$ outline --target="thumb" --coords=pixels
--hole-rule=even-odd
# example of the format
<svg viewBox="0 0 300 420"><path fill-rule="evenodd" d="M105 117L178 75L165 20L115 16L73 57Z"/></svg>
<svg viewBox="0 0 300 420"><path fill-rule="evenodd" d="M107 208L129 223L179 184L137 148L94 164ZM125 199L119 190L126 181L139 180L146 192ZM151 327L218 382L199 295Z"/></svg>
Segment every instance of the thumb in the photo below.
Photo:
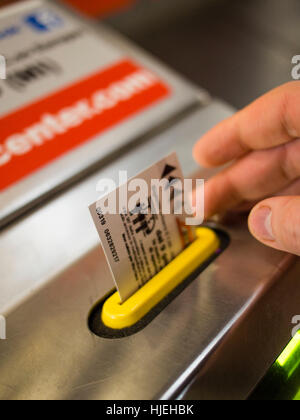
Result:
<svg viewBox="0 0 300 420"><path fill-rule="evenodd" d="M251 232L255 238L267 245L274 248L295 254L300 256L300 196L298 197L278 197L265 200L254 207L249 217L249 227Z"/></svg>

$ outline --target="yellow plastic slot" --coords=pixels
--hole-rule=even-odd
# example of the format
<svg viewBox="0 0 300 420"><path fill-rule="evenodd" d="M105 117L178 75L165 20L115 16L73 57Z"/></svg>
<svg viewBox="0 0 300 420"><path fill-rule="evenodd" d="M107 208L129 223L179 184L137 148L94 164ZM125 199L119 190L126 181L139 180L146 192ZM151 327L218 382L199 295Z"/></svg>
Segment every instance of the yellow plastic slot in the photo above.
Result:
<svg viewBox="0 0 300 420"><path fill-rule="evenodd" d="M220 242L218 237L215 232L208 228L201 227L197 229L197 239L152 279L127 300L123 303L120 302L120 298L117 292L107 299L102 308L102 321L109 328L118 330L133 326L140 320L163 299L217 251L220 246Z"/></svg>

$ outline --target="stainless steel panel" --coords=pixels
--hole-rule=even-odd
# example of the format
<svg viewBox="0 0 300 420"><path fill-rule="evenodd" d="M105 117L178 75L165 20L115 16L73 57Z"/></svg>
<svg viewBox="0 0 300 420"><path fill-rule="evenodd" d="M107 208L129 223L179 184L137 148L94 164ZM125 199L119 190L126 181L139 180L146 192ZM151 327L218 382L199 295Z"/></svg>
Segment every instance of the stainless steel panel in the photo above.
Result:
<svg viewBox="0 0 300 420"><path fill-rule="evenodd" d="M218 121L230 115L234 111L221 103L215 102L202 110L192 113L182 121L121 157L95 174L5 230L1 232L0 251L2 263L0 267L1 289L0 310L7 318L7 341L0 341L0 399L128 399L177 398L181 396L203 398L226 397L245 398L288 339L290 314L297 309L300 292L295 274L285 276L295 260L285 254L265 247L254 240L247 231L245 221L222 227L231 235L231 243L228 249L212 264L146 328L134 336L116 340L107 340L94 336L87 327L87 317L92 306L112 288L112 281L86 206L97 198L94 188L99 177L116 176L119 169L129 169L130 176L172 150L178 151L186 175L197 169L191 155L191 148L198 137Z"/></svg>
<svg viewBox="0 0 300 420"><path fill-rule="evenodd" d="M184 395L185 399L219 399L228 400L243 399L248 397L283 350L292 337L292 319L300 310L300 298L299 277L300 265L299 260L288 256L284 259L278 258L276 267L274 266L273 273L268 275L268 279L261 280L251 303L233 326L203 364L201 369L196 378ZM165 395L170 396L170 389ZM237 274L233 270L233 275ZM251 263L252 259L247 263Z"/></svg>

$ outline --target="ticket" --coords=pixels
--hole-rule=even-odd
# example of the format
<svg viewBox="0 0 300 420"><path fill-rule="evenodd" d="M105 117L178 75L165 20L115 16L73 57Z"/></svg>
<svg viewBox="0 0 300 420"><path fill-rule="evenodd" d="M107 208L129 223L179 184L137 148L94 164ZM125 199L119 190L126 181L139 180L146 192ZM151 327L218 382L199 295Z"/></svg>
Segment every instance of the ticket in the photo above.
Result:
<svg viewBox="0 0 300 420"><path fill-rule="evenodd" d="M195 239L195 227L185 225L186 214L184 203L184 180L181 168L175 152L155 164L117 188L105 194L95 203L90 206L90 211L97 230L116 286L122 302L126 300L158 273L187 246Z"/></svg>

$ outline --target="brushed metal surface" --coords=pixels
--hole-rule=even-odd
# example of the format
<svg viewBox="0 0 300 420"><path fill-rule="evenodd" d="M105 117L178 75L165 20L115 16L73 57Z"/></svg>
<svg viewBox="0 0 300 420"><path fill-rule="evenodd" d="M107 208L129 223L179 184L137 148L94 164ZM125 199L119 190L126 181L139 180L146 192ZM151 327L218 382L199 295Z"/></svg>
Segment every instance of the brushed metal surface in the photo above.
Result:
<svg viewBox="0 0 300 420"><path fill-rule="evenodd" d="M203 398L226 397L245 398L277 355L278 348L285 344L289 333L289 315L298 307L300 288L296 287L297 271L284 283L289 268L295 259L283 253L265 247L254 240L248 231L244 220L222 227L231 235L231 243L228 249L213 263L147 327L136 335L124 339L108 340L94 336L88 329L87 320L90 308L113 287L109 271L88 214L87 205L96 199L95 185L98 177L117 176L118 169L129 169L130 176L170 151L177 150L186 175L197 169L191 155L191 148L198 137L218 121L231 114L233 110L217 101L203 109L199 110L153 139L122 156L113 163L62 194L1 232L0 243L1 264L0 269L1 287L0 310L7 318L7 341L0 341L0 399L130 399L177 398L181 396ZM261 348L265 350L261 363L254 363ZM237 357L245 365L242 373L235 365ZM273 345L267 341L276 335Z"/></svg>

